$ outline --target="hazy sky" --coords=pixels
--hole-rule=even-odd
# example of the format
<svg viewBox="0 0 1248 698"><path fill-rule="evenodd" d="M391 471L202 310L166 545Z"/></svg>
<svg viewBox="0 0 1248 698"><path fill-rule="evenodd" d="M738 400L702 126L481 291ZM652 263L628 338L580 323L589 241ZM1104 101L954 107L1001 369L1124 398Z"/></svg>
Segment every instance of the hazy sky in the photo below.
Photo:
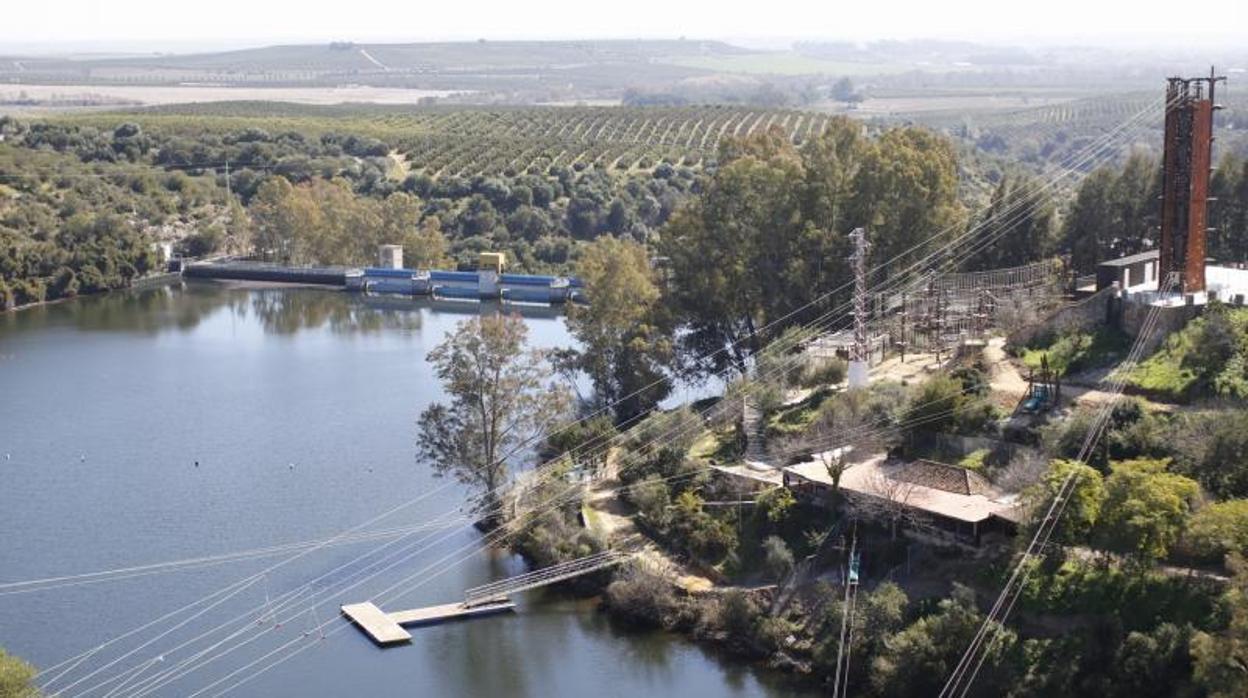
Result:
<svg viewBox="0 0 1248 698"><path fill-rule="evenodd" d="M0 11L0 52L51 42L111 46L136 41L148 46L187 42L202 46L225 40L232 45L298 40L413 41L438 39L571 38L662 38L671 37L744 39L817 37L849 39L935 37L1007 42L1068 40L1105 41L1146 46L1158 41L1177 46L1201 40L1220 43L1248 40L1248 0L1203 0L1186 16L1177 13L1173 0L851 0L716 0L614 0L302 0L298 2L261 0L5 0Z"/></svg>

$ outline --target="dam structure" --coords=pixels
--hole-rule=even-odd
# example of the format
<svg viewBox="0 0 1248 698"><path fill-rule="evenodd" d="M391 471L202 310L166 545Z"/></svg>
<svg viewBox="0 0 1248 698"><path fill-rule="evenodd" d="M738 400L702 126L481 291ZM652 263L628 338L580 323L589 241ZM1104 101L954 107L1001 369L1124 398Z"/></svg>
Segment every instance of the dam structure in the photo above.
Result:
<svg viewBox="0 0 1248 698"><path fill-rule="evenodd" d="M354 292L471 301L499 300L505 302L547 304L587 301L582 280L573 277L506 273L503 253L480 253L476 271L425 270L403 268L401 249L388 245L382 247L379 266L362 268L284 266L244 260L219 260L187 263L181 267L183 276L190 278L255 281L333 286Z"/></svg>

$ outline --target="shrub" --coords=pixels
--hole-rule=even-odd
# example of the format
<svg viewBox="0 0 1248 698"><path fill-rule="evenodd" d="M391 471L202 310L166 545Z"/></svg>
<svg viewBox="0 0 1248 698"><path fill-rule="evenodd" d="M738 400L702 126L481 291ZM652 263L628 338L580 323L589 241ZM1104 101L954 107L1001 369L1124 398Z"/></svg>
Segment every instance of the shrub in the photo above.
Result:
<svg viewBox="0 0 1248 698"><path fill-rule="evenodd" d="M690 450L702 432L704 425L702 418L688 407L685 406L675 410L654 413L630 430L624 442L625 447L630 450L648 452L663 448L672 450L683 455Z"/></svg>
<svg viewBox="0 0 1248 698"><path fill-rule="evenodd" d="M670 519L668 508L671 504L670 495L667 485L659 476L651 474L634 486L631 491L631 499L646 519L660 529L666 528Z"/></svg>
<svg viewBox="0 0 1248 698"><path fill-rule="evenodd" d="M759 619L760 611L755 603L742 589L731 589L722 595L718 603L715 616L715 625L722 630L730 634L740 637L752 637L755 626Z"/></svg>
<svg viewBox="0 0 1248 698"><path fill-rule="evenodd" d="M35 685L36 670L30 664L15 656L7 654L4 650L0 648L0 696L7 698L36 698L41 695Z"/></svg>
<svg viewBox="0 0 1248 698"><path fill-rule="evenodd" d="M1043 358L1047 357L1049 368L1061 376L1092 368L1109 365L1124 354L1129 345L1126 335L1116 329L1104 328L1093 333L1083 332L1070 332L1059 336L1048 344L1030 347L1024 350L1022 357L1025 365L1034 370L1039 370Z"/></svg>
<svg viewBox="0 0 1248 698"><path fill-rule="evenodd" d="M775 488L762 493L757 497L756 512L765 517L770 524L781 524L787 519L796 503L794 496L788 488Z"/></svg>
<svg viewBox="0 0 1248 698"><path fill-rule="evenodd" d="M799 383L802 387L812 389L820 387L840 384L845 380L847 373L847 364L844 360L837 358L822 358L809 361L800 375Z"/></svg>
<svg viewBox="0 0 1248 698"><path fill-rule="evenodd" d="M668 624L669 619L676 610L678 605L671 584L661 576L639 565L632 565L606 588L605 603L609 611L616 616L632 623L653 627L662 627Z"/></svg>
<svg viewBox="0 0 1248 698"><path fill-rule="evenodd" d="M785 577L794 568L794 556L785 541L777 536L768 536L763 542L764 558L764 567L768 576L774 580L779 581Z"/></svg>

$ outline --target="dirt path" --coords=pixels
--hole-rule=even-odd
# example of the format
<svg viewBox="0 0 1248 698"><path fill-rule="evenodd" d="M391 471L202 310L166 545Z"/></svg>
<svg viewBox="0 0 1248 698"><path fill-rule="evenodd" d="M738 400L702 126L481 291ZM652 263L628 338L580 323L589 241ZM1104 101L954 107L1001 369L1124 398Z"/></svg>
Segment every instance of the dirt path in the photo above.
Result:
<svg viewBox="0 0 1248 698"><path fill-rule="evenodd" d="M689 593L701 593L714 589L714 583L709 579L696 573L672 558L654 542L641 533L634 522L635 510L623 500L615 490L620 486L616 453L612 451L604 468L604 476L593 484L582 508L587 528L621 551L634 553L650 569L672 579L674 584Z"/></svg>
<svg viewBox="0 0 1248 698"><path fill-rule="evenodd" d="M1020 399L1027 393L1028 383L1022 376L1019 370L1009 358L1004 349L1005 341L1004 337L995 337L990 339L984 348L984 358L991 370L991 385L994 392Z"/></svg>

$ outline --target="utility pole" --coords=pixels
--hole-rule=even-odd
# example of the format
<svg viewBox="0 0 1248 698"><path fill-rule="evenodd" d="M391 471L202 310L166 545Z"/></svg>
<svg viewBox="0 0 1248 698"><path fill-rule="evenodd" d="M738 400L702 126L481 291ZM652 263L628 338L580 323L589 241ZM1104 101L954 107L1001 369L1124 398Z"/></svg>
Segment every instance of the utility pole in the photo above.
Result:
<svg viewBox="0 0 1248 698"><path fill-rule="evenodd" d="M900 343L899 341L901 363L905 364L905 356L907 345L907 324L909 311L907 294L903 289L901 302L902 310L900 316Z"/></svg>
<svg viewBox="0 0 1248 698"><path fill-rule="evenodd" d="M848 384L850 388L865 388L868 383L868 368L870 351L867 331L868 308L866 269L866 258L870 246L864 228L857 228L849 235L854 244L854 251L850 259L853 266L855 285L853 302L854 312L854 340L851 350L848 372Z"/></svg>

